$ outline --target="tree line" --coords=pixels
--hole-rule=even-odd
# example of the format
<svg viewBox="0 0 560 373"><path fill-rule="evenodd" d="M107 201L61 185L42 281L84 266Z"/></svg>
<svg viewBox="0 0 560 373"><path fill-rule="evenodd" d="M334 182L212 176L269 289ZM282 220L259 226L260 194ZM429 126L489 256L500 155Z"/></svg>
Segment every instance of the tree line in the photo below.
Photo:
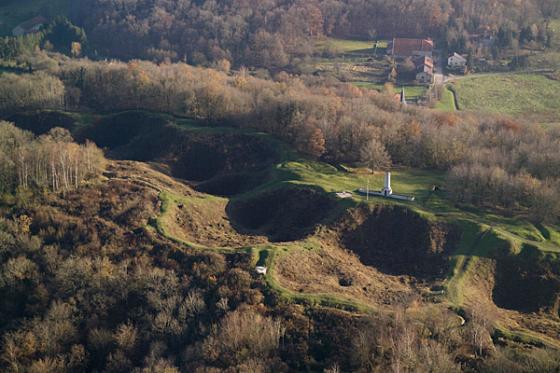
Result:
<svg viewBox="0 0 560 373"><path fill-rule="evenodd" d="M534 194L548 190L550 195L557 195L560 165L560 130L516 122L509 118L471 113L444 113L418 107L404 107L390 95L358 88L351 85L313 76L294 76L281 72L268 80L256 78L243 69L232 73L224 63L222 70L193 67L182 63L157 65L146 61L114 62L93 62L86 60L65 59L49 72L20 75L4 74L0 79L0 97L4 97L3 106L5 112L21 110L22 103L27 103L26 109L64 108L73 109L87 108L102 111L141 109L165 112L197 118L208 123L253 128L272 134L290 143L301 152L328 162L362 163L376 169L388 168L391 164L446 171L462 165L462 170L480 168L502 170L508 178L528 180L544 187L522 189L531 196L520 199L520 209L535 205L545 197ZM497 193L484 193L485 199L469 198L479 193L451 193L460 202L503 206L498 184L488 181L484 184ZM47 86L49 81L61 89L44 91L49 100L28 100L31 85ZM477 178L486 173L480 173L454 172L454 177L465 175L463 182L455 183L458 188L470 188ZM556 203L545 203L542 216L558 218Z"/></svg>
<svg viewBox="0 0 560 373"><path fill-rule="evenodd" d="M17 60L19 56L32 54L41 48L52 51L79 56L87 43L87 39L85 31L81 28L77 27L64 16L57 16L49 23L38 32L14 37L9 36L5 37L0 37L0 59L9 60Z"/></svg>
<svg viewBox="0 0 560 373"><path fill-rule="evenodd" d="M273 68L294 65L312 53L315 39L322 36L330 36L371 40L378 37L391 38L396 36L433 37L456 47L466 47L467 35L487 32L494 36L500 31L507 33L503 37L521 34L524 39L547 37L549 19L559 16L560 10L555 0L529 0L521 2L513 0L482 1L478 0L354 0L338 0L240 1L234 0L220 1L210 0L200 1L132 0L118 3L101 0L86 0L73 7L72 19L87 31L94 49L101 55L127 59L140 58L158 61L184 61L195 65L211 63L225 58L237 65L258 66Z"/></svg>
<svg viewBox="0 0 560 373"><path fill-rule="evenodd" d="M81 183L97 176L101 173L104 161L103 152L90 142L80 145L74 143L68 131L60 128L55 128L45 135L35 138L31 133L21 130L8 122L0 122L0 193L12 193L20 189L48 190L54 192L66 192L78 188Z"/></svg>

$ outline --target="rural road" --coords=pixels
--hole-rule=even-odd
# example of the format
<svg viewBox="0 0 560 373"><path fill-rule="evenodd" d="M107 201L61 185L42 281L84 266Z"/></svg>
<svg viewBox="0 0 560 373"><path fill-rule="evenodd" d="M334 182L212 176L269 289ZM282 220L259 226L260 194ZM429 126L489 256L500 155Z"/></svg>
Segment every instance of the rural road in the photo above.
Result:
<svg viewBox="0 0 560 373"><path fill-rule="evenodd" d="M441 85L445 83L446 82L446 78L443 71L443 64L446 60L444 57L443 53L440 51L435 51L434 68L435 69L434 76L434 84L437 85Z"/></svg>

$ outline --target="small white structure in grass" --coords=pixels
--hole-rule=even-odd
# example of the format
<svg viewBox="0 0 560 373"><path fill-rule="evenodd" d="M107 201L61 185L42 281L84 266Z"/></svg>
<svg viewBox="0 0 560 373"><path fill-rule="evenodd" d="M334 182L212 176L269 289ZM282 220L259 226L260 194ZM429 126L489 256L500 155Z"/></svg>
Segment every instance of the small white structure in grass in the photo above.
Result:
<svg viewBox="0 0 560 373"><path fill-rule="evenodd" d="M380 196L400 200L410 201L414 201L416 197L394 194L391 185L391 173L386 171L384 179L384 186L382 190L378 191L373 191L369 190L369 186L367 189L362 188L358 189L359 193L368 197L371 195Z"/></svg>
<svg viewBox="0 0 560 373"><path fill-rule="evenodd" d="M258 274L262 275L266 275L267 273L267 267L263 266L257 266L255 269L257 273Z"/></svg>
<svg viewBox="0 0 560 373"><path fill-rule="evenodd" d="M340 192L336 193L336 196L341 199L347 199L352 198L353 194L352 193L347 191L342 191L344 192Z"/></svg>

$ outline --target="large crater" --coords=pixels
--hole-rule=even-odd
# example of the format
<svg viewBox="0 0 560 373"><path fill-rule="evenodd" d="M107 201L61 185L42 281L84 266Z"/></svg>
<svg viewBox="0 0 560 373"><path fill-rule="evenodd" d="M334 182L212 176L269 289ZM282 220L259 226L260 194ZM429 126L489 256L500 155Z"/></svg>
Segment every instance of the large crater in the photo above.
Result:
<svg viewBox="0 0 560 373"><path fill-rule="evenodd" d="M228 205L228 214L235 223L235 227L242 232L265 235L273 242L283 242L301 240L314 233L318 225L328 220L336 207L336 201L322 191L309 187L286 187L269 191L252 197L233 201Z"/></svg>
<svg viewBox="0 0 560 373"><path fill-rule="evenodd" d="M496 257L496 267L495 284L493 292L493 299L498 307L515 310L523 312L547 312L560 317L560 262L542 252L537 248L526 244L522 249L520 254L516 255L510 252L504 253Z"/></svg>
<svg viewBox="0 0 560 373"><path fill-rule="evenodd" d="M108 149L119 155L119 148L130 144L139 137L151 138L153 142L160 143L161 138L161 134L155 135L165 126L166 122L160 115L139 111L127 111L105 117L99 120L94 124L77 131L76 137L81 140L88 139L96 143L97 146Z"/></svg>
<svg viewBox="0 0 560 373"><path fill-rule="evenodd" d="M251 174L257 173L266 169L279 159L276 150L268 140L254 135L230 133L222 133L220 134L194 134L184 137L179 147L174 150L175 156L170 165L174 176L187 180L201 183L201 188L214 194L227 195L236 194L227 189L230 187L236 190L245 184L254 184L251 179Z"/></svg>
<svg viewBox="0 0 560 373"><path fill-rule="evenodd" d="M430 279L444 276L448 268L448 255L456 241L456 228L443 224L430 221L412 210L398 206L385 206L379 205L374 207L363 206L349 211L338 227L339 237L341 245L357 254L362 262L366 265L372 266L385 273L395 275L410 275L424 279Z"/></svg>
<svg viewBox="0 0 560 373"><path fill-rule="evenodd" d="M264 182L268 177L271 166L280 159L278 145L268 137L254 133L226 130L216 130L211 128L181 127L170 123L159 115L143 112L131 111L107 117L79 132L79 139L91 139L99 146L109 149L109 156L113 158L148 162L152 161L166 164L172 176L188 181L201 192L223 196L232 196L253 189Z"/></svg>

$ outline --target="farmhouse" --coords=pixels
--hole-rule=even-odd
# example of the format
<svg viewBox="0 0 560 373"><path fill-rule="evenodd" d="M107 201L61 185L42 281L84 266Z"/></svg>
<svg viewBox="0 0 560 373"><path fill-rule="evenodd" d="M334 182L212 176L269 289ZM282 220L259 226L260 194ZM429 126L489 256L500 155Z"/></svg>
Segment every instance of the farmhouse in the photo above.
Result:
<svg viewBox="0 0 560 373"><path fill-rule="evenodd" d="M416 79L419 83L428 84L433 83L434 79L434 64L432 58L428 57L422 57L415 60L416 72Z"/></svg>
<svg viewBox="0 0 560 373"><path fill-rule="evenodd" d="M18 25L12 31L13 36L18 36L37 32L48 22L47 19L41 16L37 16Z"/></svg>
<svg viewBox="0 0 560 373"><path fill-rule="evenodd" d="M432 57L434 47L434 43L432 39L395 38L394 38L392 42L390 47L391 53L394 57L402 58L413 57Z"/></svg>
<svg viewBox="0 0 560 373"><path fill-rule="evenodd" d="M448 67L453 68L465 68L467 63L467 59L457 53L452 54L454 55L449 56L448 61Z"/></svg>

